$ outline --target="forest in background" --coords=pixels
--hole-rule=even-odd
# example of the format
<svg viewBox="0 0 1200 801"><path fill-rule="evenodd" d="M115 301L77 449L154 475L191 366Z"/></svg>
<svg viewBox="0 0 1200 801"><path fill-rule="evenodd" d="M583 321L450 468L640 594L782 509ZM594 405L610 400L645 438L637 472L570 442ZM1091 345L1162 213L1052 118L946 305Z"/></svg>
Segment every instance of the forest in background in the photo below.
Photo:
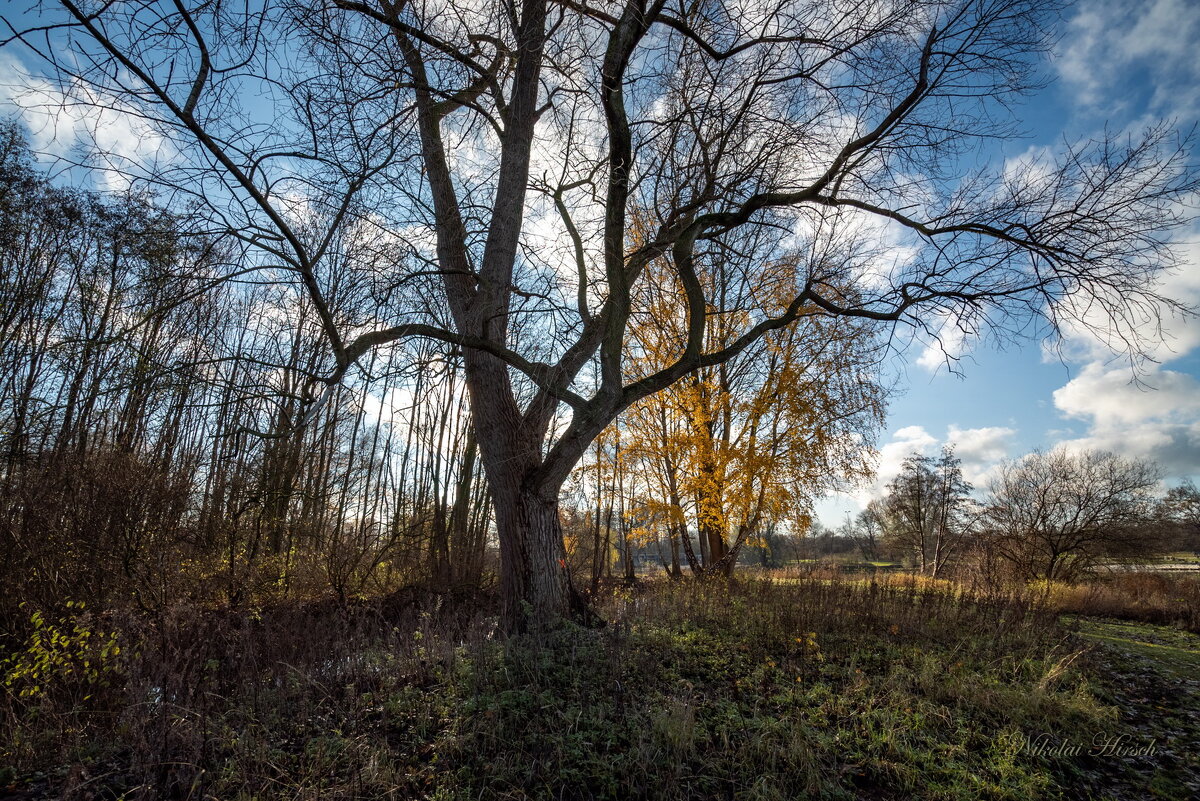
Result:
<svg viewBox="0 0 1200 801"><path fill-rule="evenodd" d="M190 232L187 220L158 209L148 200L56 187L36 170L16 124L2 128L0 276L3 482L5 617L11 621L18 602L52 606L73 599L104 607L129 603L151 609L181 599L230 604L328 592L344 599L394 589L423 577L479 585L490 518L453 355L443 348L399 352L371 363L371 380L341 388L304 429L297 427L298 389L318 358L304 303L286 282L215 280L226 265L222 242Z"/></svg>

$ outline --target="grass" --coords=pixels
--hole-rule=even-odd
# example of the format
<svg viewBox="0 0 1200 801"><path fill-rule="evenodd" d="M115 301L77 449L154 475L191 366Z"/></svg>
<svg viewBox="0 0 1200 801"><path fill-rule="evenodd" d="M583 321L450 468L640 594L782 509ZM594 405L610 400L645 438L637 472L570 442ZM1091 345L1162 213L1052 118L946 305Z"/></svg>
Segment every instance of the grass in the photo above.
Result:
<svg viewBox="0 0 1200 801"><path fill-rule="evenodd" d="M1160 798L1183 798L1197 767L1182 757L1147 764L1037 753L1027 743L1083 741L1100 731L1142 738L1149 732L1139 721L1156 715L1134 696L1119 695L1122 679L1094 657L1109 642L1128 641L1128 664L1139 665L1147 650L1170 661L1194 647L1155 627L1124 630L1119 623L1063 626L1019 597L967 599L931 585L796 579L786 584L758 581L732 585L663 581L606 595L600 605L611 625L600 631L565 626L542 638L499 639L481 603L450 606L439 598L263 610L255 617L183 609L168 618L89 621L90 628L118 631L123 647L95 681L78 672L42 679L38 694L23 697L10 686L0 718L0 783L21 797L379 799L1007 799L1144 798L1135 788L1153 783Z"/></svg>
<svg viewBox="0 0 1200 801"><path fill-rule="evenodd" d="M1166 625L1200 633L1200 578L1194 574L1170 575L1146 571L1132 571L1094 578L1089 581L1072 584L1039 582L1030 588L1054 609L1061 613Z"/></svg>
<svg viewBox="0 0 1200 801"><path fill-rule="evenodd" d="M1090 670L1096 677L1096 697L1120 712L1121 729L1134 743L1153 743L1153 753L1124 759L1125 773L1100 777L1081 773L1081 780L1091 785L1098 795L1122 791L1121 797L1143 797L1167 799L1191 799L1200 797L1200 636L1171 627L1129 621L1075 618L1068 620L1083 639L1096 645L1090 656Z"/></svg>
<svg viewBox="0 0 1200 801"><path fill-rule="evenodd" d="M1139 657L1162 671L1182 679L1200 682L1200 636L1173 628L1142 623L1115 620L1077 619L1076 624L1082 637L1114 647L1125 653Z"/></svg>
<svg viewBox="0 0 1200 801"><path fill-rule="evenodd" d="M1013 733L1050 717L1068 724L1103 714L1072 688L1047 678L1057 661L1051 654L1000 654L990 641L937 643L923 635L946 635L940 624L914 631L913 623L922 606L944 608L931 597L918 601L893 595L854 616L851 601L868 600L856 589L813 585L799 593L773 589L722 597L669 588L628 602L637 607L618 616L618 630L598 637L586 632L564 633L561 643L507 651L470 690L475 715L489 721L485 730L470 726L459 730L451 752L466 797L518 798L535 787L540 797L655 798L855 798L866 792L880 797L1023 798L1046 788L1050 780L1040 766L1013 753ZM864 614L889 609L875 648L863 649ZM847 612L840 626L812 619L812 595L824 597L820 606ZM498 760L495 743L507 744Z"/></svg>

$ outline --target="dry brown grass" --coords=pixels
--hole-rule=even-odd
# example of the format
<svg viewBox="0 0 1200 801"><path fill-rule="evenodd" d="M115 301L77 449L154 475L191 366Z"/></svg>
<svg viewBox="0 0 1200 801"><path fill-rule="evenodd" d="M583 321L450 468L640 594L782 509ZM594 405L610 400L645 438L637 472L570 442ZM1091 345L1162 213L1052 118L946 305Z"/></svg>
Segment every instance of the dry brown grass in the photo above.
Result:
<svg viewBox="0 0 1200 801"><path fill-rule="evenodd" d="M1030 590L1044 598L1048 608L1060 613L1124 619L1179 627L1200 634L1200 577L1192 575L1172 575L1147 570L1122 572L1072 584L1058 582L1033 584Z"/></svg>

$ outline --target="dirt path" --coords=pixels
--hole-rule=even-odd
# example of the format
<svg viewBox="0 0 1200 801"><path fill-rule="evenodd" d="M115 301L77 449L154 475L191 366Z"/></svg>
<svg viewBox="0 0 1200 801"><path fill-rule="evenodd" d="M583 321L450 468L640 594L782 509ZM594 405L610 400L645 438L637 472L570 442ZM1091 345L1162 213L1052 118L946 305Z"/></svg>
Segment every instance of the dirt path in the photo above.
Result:
<svg viewBox="0 0 1200 801"><path fill-rule="evenodd" d="M1150 753L1101 754L1080 758L1074 768L1079 771L1080 784L1092 792L1088 797L1118 799L1200 799L1200 636L1167 627L1133 622L1079 618L1070 622L1083 640L1096 646L1090 657L1100 696L1117 711L1118 719L1113 732L1097 732L1100 739L1116 734L1134 752Z"/></svg>

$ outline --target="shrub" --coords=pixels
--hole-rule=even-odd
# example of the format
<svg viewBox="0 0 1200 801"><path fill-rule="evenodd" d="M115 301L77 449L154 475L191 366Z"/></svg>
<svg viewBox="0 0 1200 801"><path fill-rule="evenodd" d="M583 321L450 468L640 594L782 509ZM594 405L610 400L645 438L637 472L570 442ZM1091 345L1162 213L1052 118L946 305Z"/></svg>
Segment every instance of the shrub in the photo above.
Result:
<svg viewBox="0 0 1200 801"><path fill-rule="evenodd" d="M1062 613L1099 616L1178 626L1192 632L1200 633L1200 577L1192 575L1176 576L1150 571L1125 571L1073 583L1043 582L1033 585L1034 592L1045 597L1051 609Z"/></svg>

